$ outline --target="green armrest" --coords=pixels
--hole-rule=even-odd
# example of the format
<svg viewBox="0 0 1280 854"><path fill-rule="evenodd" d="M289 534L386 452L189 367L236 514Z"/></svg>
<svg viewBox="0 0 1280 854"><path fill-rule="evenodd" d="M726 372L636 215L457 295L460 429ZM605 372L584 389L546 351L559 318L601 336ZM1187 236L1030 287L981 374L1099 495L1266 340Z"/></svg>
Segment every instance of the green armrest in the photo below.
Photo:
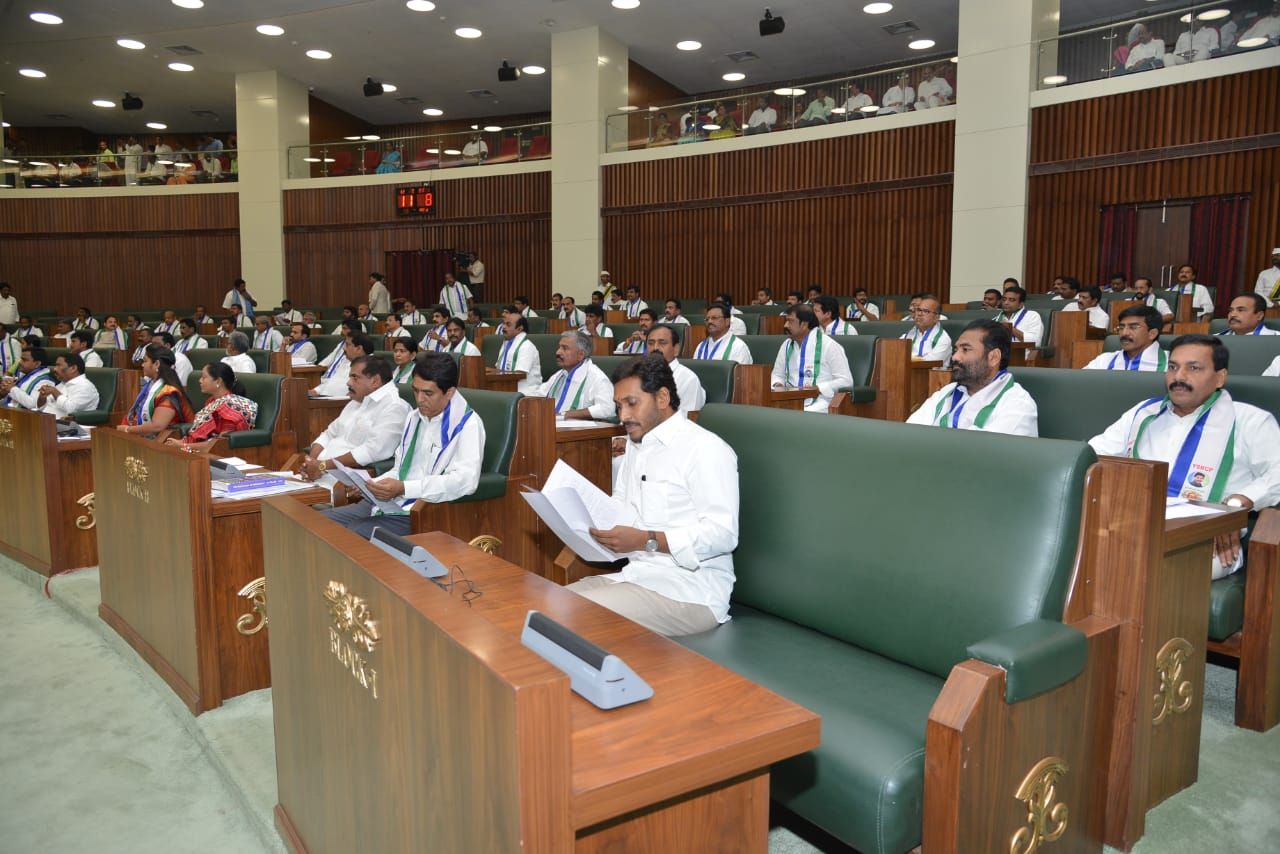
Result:
<svg viewBox="0 0 1280 854"><path fill-rule="evenodd" d="M470 495L457 499L456 503L480 501L503 497L506 492L507 476L499 473L481 473L476 491Z"/></svg>
<svg viewBox="0 0 1280 854"><path fill-rule="evenodd" d="M972 658L1000 667L1006 671L1006 702L1013 703L1030 698L1066 683L1081 673L1087 659L1087 644L1084 634L1077 629L1052 620L1037 619L968 646L967 651Z"/></svg>
<svg viewBox="0 0 1280 854"><path fill-rule="evenodd" d="M71 414L72 418L77 424L91 426L101 426L107 424L109 413L101 410L89 410Z"/></svg>
<svg viewBox="0 0 1280 854"><path fill-rule="evenodd" d="M873 402L876 398L876 388L869 386L854 386L849 392L849 398L852 403L868 403Z"/></svg>
<svg viewBox="0 0 1280 854"><path fill-rule="evenodd" d="M272 434L270 430L264 429L251 429L231 432L228 436L228 444L231 449L267 446L272 443Z"/></svg>
<svg viewBox="0 0 1280 854"><path fill-rule="evenodd" d="M371 473L373 477L380 477L389 472L394 464L394 458L388 458L383 460L373 462L366 467Z"/></svg>

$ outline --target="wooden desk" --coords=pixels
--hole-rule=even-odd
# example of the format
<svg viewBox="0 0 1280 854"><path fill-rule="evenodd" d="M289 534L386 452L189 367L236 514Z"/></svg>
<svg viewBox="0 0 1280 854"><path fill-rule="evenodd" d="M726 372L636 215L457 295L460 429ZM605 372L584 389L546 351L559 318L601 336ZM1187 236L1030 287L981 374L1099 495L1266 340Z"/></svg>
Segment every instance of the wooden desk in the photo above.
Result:
<svg viewBox="0 0 1280 854"><path fill-rule="evenodd" d="M1015 367L1024 367L1033 366L1037 363L1039 356L1039 347L1033 344L1015 341L1011 343L1010 366Z"/></svg>
<svg viewBox="0 0 1280 854"><path fill-rule="evenodd" d="M278 788L277 825L293 851L601 852L606 851L766 851L769 765L819 744L819 716L551 582L439 533L412 537L449 565L459 564L481 595L468 606L345 529L288 500L268 499L262 515L273 636L271 646ZM606 713L570 693L567 678L518 642L527 610L538 609L621 657L654 687L653 699ZM336 599L356 596L379 636L370 648L333 622L326 604L326 589Z"/></svg>
<svg viewBox="0 0 1280 854"><path fill-rule="evenodd" d="M580 427L563 427L564 422L558 420L556 431L556 456L580 472L595 485L606 493L612 493L612 443L614 438L626 434L620 425Z"/></svg>
<svg viewBox="0 0 1280 854"><path fill-rule="evenodd" d="M101 603L98 613L169 685L194 715L219 706L226 699L270 685L266 631L245 635L238 627L238 620L248 613L253 624L254 603L239 592L263 575L260 500L212 499L208 459L113 430L94 430L92 455L97 504ZM289 494L290 501L315 502L327 500L327 490L312 488Z"/></svg>
<svg viewBox="0 0 1280 854"><path fill-rule="evenodd" d="M0 471L4 471L5 488L0 490L0 552L44 575L97 564L97 543L94 528L93 485L89 439L57 442L56 421L52 415L16 409L0 409Z"/></svg>
<svg viewBox="0 0 1280 854"><path fill-rule="evenodd" d="M795 389L770 389L764 404L773 408L796 411L803 411L808 401L819 396L819 391L815 386Z"/></svg>
<svg viewBox="0 0 1280 854"><path fill-rule="evenodd" d="M279 374L288 377L300 378L306 381L306 391L318 386L326 369L317 365L303 365L295 366L292 361L292 354L281 351L272 351L269 356L269 373Z"/></svg>
<svg viewBox="0 0 1280 854"><path fill-rule="evenodd" d="M931 396L953 381L952 371L948 368L937 367L929 371L928 376L928 396Z"/></svg>
<svg viewBox="0 0 1280 854"><path fill-rule="evenodd" d="M933 369L943 367L943 360L922 360L912 358L910 365L910 373L908 379L906 412L908 416L918 408L929 396L930 378Z"/></svg>
<svg viewBox="0 0 1280 854"><path fill-rule="evenodd" d="M784 324L786 317L780 314L763 314L759 320L759 335L780 335L785 334Z"/></svg>
<svg viewBox="0 0 1280 854"><path fill-rule="evenodd" d="M304 425L305 434L298 437L298 449L308 449L318 436L325 431L332 422L337 419L351 399L340 399L318 398L305 397L304 403L306 416L297 423Z"/></svg>
<svg viewBox="0 0 1280 854"><path fill-rule="evenodd" d="M1049 326L1047 339L1044 343L1054 348L1051 366L1066 368L1071 366L1075 348L1088 338L1088 312L1071 312L1055 311Z"/></svg>
<svg viewBox="0 0 1280 854"><path fill-rule="evenodd" d="M517 385L527 377L527 373L523 371L501 371L495 368L486 367L484 377L486 389L497 391L515 392L519 390Z"/></svg>

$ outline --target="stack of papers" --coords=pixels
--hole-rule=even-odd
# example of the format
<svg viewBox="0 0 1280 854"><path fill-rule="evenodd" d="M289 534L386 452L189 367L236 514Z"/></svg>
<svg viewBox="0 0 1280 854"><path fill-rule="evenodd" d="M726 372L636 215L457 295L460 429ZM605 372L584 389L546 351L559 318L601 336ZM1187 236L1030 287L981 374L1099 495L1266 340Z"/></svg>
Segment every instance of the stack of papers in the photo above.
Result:
<svg viewBox="0 0 1280 854"><path fill-rule="evenodd" d="M572 419L566 419L557 417L556 424L557 430L569 430L608 427L618 427L619 425L610 422Z"/></svg>
<svg viewBox="0 0 1280 854"><path fill-rule="evenodd" d="M580 473L562 460L557 460L542 490L527 490L521 495L567 547L584 560L591 562L613 562L623 557L600 544L589 534L589 529L605 530L617 526L632 526L636 521L636 516L628 506L603 492Z"/></svg>
<svg viewBox="0 0 1280 854"><path fill-rule="evenodd" d="M227 492L228 482L222 481L215 481L211 483L211 491L214 498L237 501L252 500L309 488L313 485L299 481L288 480L281 484L266 488L237 493L231 493ZM245 483L244 480L237 483Z"/></svg>
<svg viewBox="0 0 1280 854"><path fill-rule="evenodd" d="M359 468L350 468L335 460L336 468L329 470L330 474L342 484L358 489L365 499L384 513L395 514L403 514L406 510L401 504L402 496L389 500L378 499L369 488L368 484L372 479L366 470Z"/></svg>
<svg viewBox="0 0 1280 854"><path fill-rule="evenodd" d="M1166 498L1166 520L1212 515L1223 513L1231 509L1225 506L1201 503L1193 503L1181 498Z"/></svg>

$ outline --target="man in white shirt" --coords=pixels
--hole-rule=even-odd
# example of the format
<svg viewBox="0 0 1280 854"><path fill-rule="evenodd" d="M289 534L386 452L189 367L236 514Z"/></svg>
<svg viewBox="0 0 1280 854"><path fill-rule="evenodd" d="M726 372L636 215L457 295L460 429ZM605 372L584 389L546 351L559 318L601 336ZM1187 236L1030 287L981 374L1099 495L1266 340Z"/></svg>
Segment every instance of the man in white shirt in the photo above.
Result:
<svg viewBox="0 0 1280 854"><path fill-rule="evenodd" d="M779 349L771 375L772 389L818 388L819 394L806 402L804 410L811 413L828 413L834 393L853 386L852 375L844 349L821 331L815 312L802 305L788 307L784 327L789 340Z"/></svg>
<svg viewBox="0 0 1280 854"><path fill-rule="evenodd" d="M230 311L233 306L239 306L241 313L248 318L252 318L257 303L249 293L244 279L238 277L233 284L233 288L227 292L222 303L222 307Z"/></svg>
<svg viewBox="0 0 1280 854"><path fill-rule="evenodd" d="M489 150L487 144L480 136L479 134L475 134L464 146L462 150L463 157L472 162L472 165L481 163L488 158Z"/></svg>
<svg viewBox="0 0 1280 854"><path fill-rule="evenodd" d="M1074 312L1083 311L1088 313L1088 325L1095 328L1106 329L1110 326L1110 319L1107 311L1100 307L1101 294L1101 288L1097 286L1089 286L1080 291L1076 300L1070 302L1062 307L1062 312Z"/></svg>
<svg viewBox="0 0 1280 854"><path fill-rule="evenodd" d="M754 299L752 301L752 305L777 305L772 299L771 288L759 288Z"/></svg>
<svg viewBox="0 0 1280 854"><path fill-rule="evenodd" d="M93 383L84 375L85 363L75 352L57 356L54 374L60 381L56 386L48 382L37 389L37 401L41 411L62 418L70 417L76 413L97 409L99 402L99 394Z"/></svg>
<svg viewBox="0 0 1280 854"><path fill-rule="evenodd" d="M1178 268L1177 277L1177 283L1173 290L1184 296L1190 295L1192 300L1192 316L1199 320L1209 319L1213 316L1215 308L1214 301L1206 286L1196 283L1197 271L1193 265L1185 264Z"/></svg>
<svg viewBox="0 0 1280 854"><path fill-rule="evenodd" d="M11 377L17 374L21 360L22 344L16 335L10 333L4 324L0 324L0 377Z"/></svg>
<svg viewBox="0 0 1280 854"><path fill-rule="evenodd" d="M380 315L390 313L392 308L390 293L385 283L385 277L381 273L371 272L368 278L369 288L368 302L373 313Z"/></svg>
<svg viewBox="0 0 1280 854"><path fill-rule="evenodd" d="M577 329L585 324L585 316L581 309L577 308L573 297L566 296L561 299L560 307L556 315L558 319L567 321L569 329Z"/></svg>
<svg viewBox="0 0 1280 854"><path fill-rule="evenodd" d="M204 306L196 306L193 314L191 318L193 329L198 332L206 325L215 325L214 319L207 314Z"/></svg>
<svg viewBox="0 0 1280 854"><path fill-rule="evenodd" d="M695 359L714 361L715 360L730 361L740 364L753 364L753 358L747 345L730 330L730 317L725 303L716 302L707 307L705 318L707 336L697 347L694 354Z"/></svg>
<svg viewBox="0 0 1280 854"><path fill-rule="evenodd" d="M483 287L485 283L485 266L476 253L471 256L471 262L468 266L467 271L470 283L474 294L479 294L483 292Z"/></svg>
<svg viewBox="0 0 1280 854"><path fill-rule="evenodd" d="M428 323L428 319L427 315L417 309L412 300L405 299L400 314L402 323L406 325L424 325Z"/></svg>
<svg viewBox="0 0 1280 854"><path fill-rule="evenodd" d="M228 336L226 343L226 355L220 361L230 366L237 375L244 374L256 373L256 365L252 357L248 355L247 351L250 347L249 337L245 333L237 331Z"/></svg>
<svg viewBox="0 0 1280 854"><path fill-rule="evenodd" d="M524 317L535 317L539 316L537 312L532 309L529 299L526 295L519 295L513 298L513 304L516 308L519 314Z"/></svg>
<svg viewBox="0 0 1280 854"><path fill-rule="evenodd" d="M207 348L208 344L203 337L199 335L194 320L190 318L185 318L179 322L179 327L176 339L175 352L184 354L194 350Z"/></svg>
<svg viewBox="0 0 1280 854"><path fill-rule="evenodd" d="M639 314L637 318L639 329L626 338L621 340L614 351L616 355L640 355L648 353L648 334L653 325L657 322L658 316L656 310L649 308L645 308Z"/></svg>
<svg viewBox="0 0 1280 854"><path fill-rule="evenodd" d="M43 347L26 347L20 352L18 373L14 377L4 376L0 379L0 407L20 408L35 411L40 407L38 392L41 386L56 381L52 372L49 368L47 353Z"/></svg>
<svg viewBox="0 0 1280 854"><path fill-rule="evenodd" d="M548 397L555 401L555 413L558 418L599 421L612 417L616 411L613 400L613 385L601 369L593 363L590 357L592 345L591 339L582 333L569 331L560 336L556 352L558 370L534 392L533 396Z"/></svg>
<svg viewBox="0 0 1280 854"><path fill-rule="evenodd" d="M366 332L363 323L356 320L356 307L353 305L347 305L342 307L342 316L337 324L332 330L330 334L335 335L345 334L343 328L348 322L356 322L356 331L361 332Z"/></svg>
<svg viewBox="0 0 1280 854"><path fill-rule="evenodd" d="M1043 321L1038 313L1025 305L1026 292L1023 288L1010 286L1005 289L1002 298L1002 312L996 317L997 322L1009 322L1012 338L1038 347L1042 340L1044 329Z"/></svg>
<svg viewBox="0 0 1280 854"><path fill-rule="evenodd" d="M1274 42L1280 39L1280 1L1272 4L1271 12L1265 16L1259 16L1251 27L1241 35L1235 43L1239 46L1245 46L1240 43L1254 39L1263 38Z"/></svg>
<svg viewBox="0 0 1280 854"><path fill-rule="evenodd" d="M100 326L99 322L93 317L89 308L82 306L77 309L76 316L71 325L73 331L85 330L94 331L98 330Z"/></svg>
<svg viewBox="0 0 1280 854"><path fill-rule="evenodd" d="M526 395L535 395L542 383L540 359L536 346L528 339L528 326L526 318L520 314L518 304L511 304L504 309L502 326L505 339L498 355L495 367L501 371L523 371L527 376L518 382L517 390Z"/></svg>
<svg viewBox="0 0 1280 854"><path fill-rule="evenodd" d="M42 339L44 338L44 332L39 326L35 325L31 316L26 315L22 315L14 332L19 338L24 339L32 336Z"/></svg>
<svg viewBox="0 0 1280 854"><path fill-rule="evenodd" d="M254 319L255 329L252 344L253 349L272 351L279 349L283 343L283 336L271 326L271 318L266 315L259 315Z"/></svg>
<svg viewBox="0 0 1280 854"><path fill-rule="evenodd" d="M1080 288L1080 283L1078 279L1068 276L1059 276L1054 279L1051 289L1051 299L1055 301L1063 300L1073 301L1077 298ZM1019 286L1014 281L1013 286ZM1006 284L1005 290L1010 286Z"/></svg>
<svg viewBox="0 0 1280 854"><path fill-rule="evenodd" d="M274 317L275 323L281 325L285 325L303 321L303 315L298 310L294 309L290 300L285 299L281 301L280 310Z"/></svg>
<svg viewBox="0 0 1280 854"><path fill-rule="evenodd" d="M1004 326L994 320L978 319L967 325L956 341L951 363L953 381L931 396L907 418L907 423L948 428L987 431L1036 438L1038 434L1038 411L1035 401L1013 378L1007 371L1011 348L1011 336Z"/></svg>
<svg viewBox="0 0 1280 854"><path fill-rule="evenodd" d="M310 366L316 363L318 356L315 346L310 340L310 329L303 322L294 322L290 328L290 334L283 340L279 350L290 353L291 359L291 364L295 366Z"/></svg>
<svg viewBox="0 0 1280 854"><path fill-rule="evenodd" d="M1163 319L1158 310L1149 306L1130 306L1118 315L1118 336L1121 347L1120 351L1101 353L1083 367L1087 370L1116 370L1164 372L1167 364L1167 354L1162 348L1158 340L1163 324Z"/></svg>
<svg viewBox="0 0 1280 854"><path fill-rule="evenodd" d="M621 306L628 320L634 320L638 318L642 310L648 308L647 303L640 298L640 289L635 284L626 286L626 300Z"/></svg>
<svg viewBox="0 0 1280 854"><path fill-rule="evenodd" d="M1277 356L1263 372L1261 376L1272 377L1280 377L1280 356Z"/></svg>
<svg viewBox="0 0 1280 854"><path fill-rule="evenodd" d="M400 314L394 312L386 316L384 337L389 339L404 338L412 339L412 334L403 325Z"/></svg>
<svg viewBox="0 0 1280 854"><path fill-rule="evenodd" d="M1152 34L1144 24L1138 23L1132 27L1128 38L1129 48L1129 53L1125 63L1125 70L1131 72L1142 71L1164 66L1165 45L1162 39L1154 38Z"/></svg>
<svg viewBox="0 0 1280 854"><path fill-rule="evenodd" d="M605 301L612 303L618 302L618 291L611 279L611 273L606 270L601 270L598 276L599 286L598 290L604 297Z"/></svg>
<svg viewBox="0 0 1280 854"><path fill-rule="evenodd" d="M845 317L850 321L879 320L880 316L879 308L869 300L869 294L865 288L857 288L854 293L854 300L847 307Z"/></svg>
<svg viewBox="0 0 1280 854"><path fill-rule="evenodd" d="M431 326L419 343L420 349L426 352L443 352L448 345L447 328L447 323L450 318L448 310L443 306L437 306L432 309L431 316Z"/></svg>
<svg viewBox="0 0 1280 854"><path fill-rule="evenodd" d="M480 311L473 306L468 312L467 318L467 322L473 329L482 328L492 328L491 324L489 323L481 316Z"/></svg>
<svg viewBox="0 0 1280 854"><path fill-rule="evenodd" d="M1172 323L1174 319L1173 310L1163 298L1155 294L1152 281L1145 277L1137 277L1133 283L1133 298L1141 302L1146 306L1156 309L1161 315L1165 323Z"/></svg>
<svg viewBox="0 0 1280 854"><path fill-rule="evenodd" d="M1222 50L1226 50L1234 46L1241 27L1245 25L1249 10L1242 6L1232 10L1231 18L1219 28L1220 44Z"/></svg>
<svg viewBox="0 0 1280 854"><path fill-rule="evenodd" d="M905 112L911 109L916 99L915 91L908 81L908 75L904 72L899 75L897 82L883 94L880 114L893 114Z"/></svg>
<svg viewBox="0 0 1280 854"><path fill-rule="evenodd" d="M610 339L615 338L612 330L604 324L604 310L600 305L592 304L585 307L583 311L585 322L580 331L589 336Z"/></svg>
<svg viewBox="0 0 1280 854"><path fill-rule="evenodd" d="M79 356L83 360L84 368L99 368L104 367L101 358L93 349L93 334L86 330L77 330L71 334L68 345L71 352Z"/></svg>
<svg viewBox="0 0 1280 854"><path fill-rule="evenodd" d="M796 122L796 127L804 127L819 126L827 124L834 106L834 100L828 94L826 88L818 87L814 97L802 115Z"/></svg>
<svg viewBox="0 0 1280 854"><path fill-rule="evenodd" d="M7 282L0 282L0 322L7 326L16 325L20 320L17 299L12 294L11 285Z"/></svg>
<svg viewBox="0 0 1280 854"><path fill-rule="evenodd" d="M682 400L680 411L683 415L699 411L705 405L706 393L697 375L677 360L682 348L682 327L665 323L659 323L650 328L646 342L648 354L660 354L669 364Z"/></svg>
<svg viewBox="0 0 1280 854"><path fill-rule="evenodd" d="M158 332L167 332L176 337L180 334L180 323L173 310L165 310L163 314L163 320L157 324L153 331Z"/></svg>
<svg viewBox="0 0 1280 854"><path fill-rule="evenodd" d="M404 536L411 534L410 509L418 500L434 503L450 502L474 493L479 483L485 444L485 429L479 415L473 411L457 388L458 368L453 359L443 354L426 353L420 356L415 366L412 384L417 405L401 424L392 467L388 473L371 481L369 488L380 501L394 502L400 509L395 512L384 512L363 501L324 511L328 516L366 539L376 527Z"/></svg>
<svg viewBox="0 0 1280 854"><path fill-rule="evenodd" d="M949 363L952 347L952 343L948 334L941 326L938 319L939 302L933 295L920 298L910 319L914 324L910 330L901 337L912 342L911 349L911 358L915 360L932 361L941 360L945 366Z"/></svg>
<svg viewBox="0 0 1280 854"><path fill-rule="evenodd" d="M338 482L327 472L340 463L349 467L365 467L393 456L405 420L410 410L391 381L392 367L381 356L357 357L351 367L347 381L349 402L338 416L308 448L300 470L301 478L331 487Z"/></svg>
<svg viewBox="0 0 1280 854"><path fill-rule="evenodd" d="M934 67L925 67L922 71L922 78L917 91L918 97L915 106L916 110L927 109L949 105L952 101L954 91L946 79L936 74Z"/></svg>
<svg viewBox="0 0 1280 854"><path fill-rule="evenodd" d="M231 325L232 329L252 330L254 326L254 321L252 317L242 313L239 305L234 305L229 309L229 313L224 320L229 320Z"/></svg>
<svg viewBox="0 0 1280 854"><path fill-rule="evenodd" d="M1255 286L1255 292L1267 300L1268 306L1273 305L1280 297L1280 247L1274 247L1271 252L1271 266L1259 273Z"/></svg>
<svg viewBox="0 0 1280 854"><path fill-rule="evenodd" d="M1228 329L1218 334L1222 336L1273 336L1280 335L1280 331L1273 330L1265 325L1266 300L1255 293L1240 294L1232 300L1227 318Z"/></svg>
<svg viewBox="0 0 1280 854"><path fill-rule="evenodd" d="M446 333L448 344L442 352L455 353L461 356L482 356L481 351L471 342L466 338L466 325L461 318L453 317L448 322L446 326Z"/></svg>
<svg viewBox="0 0 1280 854"><path fill-rule="evenodd" d="M349 388L348 381L352 363L362 356L373 356L376 348L373 339L357 332L345 338L341 346L343 351L336 355L327 366L319 384L308 392L309 397L334 399L346 397Z"/></svg>
<svg viewBox="0 0 1280 854"><path fill-rule="evenodd" d="M1206 500L1251 510L1274 506L1280 499L1280 428L1271 413L1233 400L1224 388L1228 375L1229 351L1217 337L1203 335L1183 335L1172 343L1166 375L1167 396L1152 398L1133 407L1089 443L1098 454L1163 461L1169 464L1168 499ZM1216 537L1212 565L1212 578L1221 578L1239 569L1244 558L1238 531Z"/></svg>
<svg viewBox="0 0 1280 854"><path fill-rule="evenodd" d="M742 318L743 312L734 305L732 293L726 291L721 291L711 300L711 304L718 303L723 305L728 313L729 323L729 330L733 335L742 336L747 334L745 322Z"/></svg>
<svg viewBox="0 0 1280 854"><path fill-rule="evenodd" d="M859 83L852 80L849 85L849 96L843 106L844 111L847 119L861 119L878 110L874 109L867 110L863 108L874 107L874 101L862 89Z"/></svg>
<svg viewBox="0 0 1280 854"><path fill-rule="evenodd" d="M823 295L816 298L812 305L812 309L818 321L819 327L828 335L858 335L857 329L851 322L840 318L840 308L838 300L828 295Z"/></svg>
<svg viewBox="0 0 1280 854"><path fill-rule="evenodd" d="M128 336L120 326L118 316L109 313L104 319L102 328L95 337L95 347L107 348L124 350L128 349Z"/></svg>
<svg viewBox="0 0 1280 854"><path fill-rule="evenodd" d="M175 338L167 332L159 332L150 337L150 342L158 344L172 352L174 359L174 370L184 387L193 370L193 366L187 356L175 349ZM137 364L141 365L141 355L138 355Z"/></svg>
<svg viewBox="0 0 1280 854"><path fill-rule="evenodd" d="M682 305L681 301L675 298L669 298L665 304L665 314L661 322L667 324L677 324L688 325L690 321L682 315Z"/></svg>
<svg viewBox="0 0 1280 854"><path fill-rule="evenodd" d="M635 525L589 532L600 543L629 561L618 573L590 576L567 588L660 634L679 636L707 631L728 620L728 604L734 581L732 554L738 543L738 479L736 454L723 440L686 418L675 417L684 407L673 374L661 358L651 356L622 366L615 374L614 397L628 439L613 496L635 513Z"/></svg>
<svg viewBox="0 0 1280 854"><path fill-rule="evenodd" d="M747 135L751 135L770 132L777 123L777 111L769 105L766 97L759 96L756 107L748 119L747 125L743 132Z"/></svg>
<svg viewBox="0 0 1280 854"><path fill-rule="evenodd" d="M469 287L457 281L452 273L444 273L445 279L439 295L439 304L447 309L449 317L465 317L469 304L473 297L472 293Z"/></svg>
<svg viewBox="0 0 1280 854"><path fill-rule="evenodd" d="M1189 24L1187 29L1178 36L1173 51L1162 56L1163 64L1167 67L1210 58L1212 52L1219 48L1219 33L1213 26L1198 25L1193 34Z"/></svg>

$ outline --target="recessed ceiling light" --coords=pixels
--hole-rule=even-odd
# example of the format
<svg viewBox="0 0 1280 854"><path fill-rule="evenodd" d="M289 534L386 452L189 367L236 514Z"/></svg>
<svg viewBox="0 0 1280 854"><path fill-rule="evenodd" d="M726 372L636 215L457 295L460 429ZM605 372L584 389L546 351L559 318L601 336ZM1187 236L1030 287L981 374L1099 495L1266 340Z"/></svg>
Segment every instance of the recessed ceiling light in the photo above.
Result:
<svg viewBox="0 0 1280 854"><path fill-rule="evenodd" d="M284 28L273 24L261 24L256 27L256 31L261 34L268 36L278 36L283 35L285 31Z"/></svg>
<svg viewBox="0 0 1280 854"><path fill-rule="evenodd" d="M134 39L122 38L117 40L117 45L124 48L132 50L142 50L146 48L146 45L142 42Z"/></svg>
<svg viewBox="0 0 1280 854"><path fill-rule="evenodd" d="M522 74L537 75L544 74L546 70L544 67L536 65L529 65L521 67Z"/></svg>
<svg viewBox="0 0 1280 854"><path fill-rule="evenodd" d="M368 135L364 135L359 138L364 141L378 141L382 138L378 135L370 134Z"/></svg>
<svg viewBox="0 0 1280 854"><path fill-rule="evenodd" d="M893 9L892 3L886 2L872 2L863 7L864 13L874 15L887 13Z"/></svg>
<svg viewBox="0 0 1280 854"><path fill-rule="evenodd" d="M624 105L617 108L619 112L631 112L639 110L638 106L632 105Z"/></svg>
<svg viewBox="0 0 1280 854"><path fill-rule="evenodd" d="M321 158L317 157L304 157L302 161L312 163L317 163L321 162Z"/></svg>
<svg viewBox="0 0 1280 854"><path fill-rule="evenodd" d="M432 11L436 8L436 4L430 0L407 0L406 7L412 11L423 12L428 12Z"/></svg>
<svg viewBox="0 0 1280 854"><path fill-rule="evenodd" d="M676 45L677 49L684 51L692 51L700 49L703 45L701 43L695 40L685 40L677 43Z"/></svg>
<svg viewBox="0 0 1280 854"><path fill-rule="evenodd" d="M720 125L712 123L708 123L701 125L701 129L708 131L717 131L720 129Z"/></svg>
<svg viewBox="0 0 1280 854"><path fill-rule="evenodd" d="M343 140L352 141L358 141L362 138L358 135L354 135L352 136L345 136Z"/></svg>
<svg viewBox="0 0 1280 854"><path fill-rule="evenodd" d="M1230 16L1231 11L1227 9L1211 9L1200 13L1196 16L1198 20L1205 21L1210 21L1222 19Z"/></svg>
<svg viewBox="0 0 1280 854"><path fill-rule="evenodd" d="M424 115L431 116L440 116L444 113L441 109L432 107L430 108L426 108L422 111Z"/></svg>
<svg viewBox="0 0 1280 854"><path fill-rule="evenodd" d="M178 62L172 62L168 64L168 69L179 72L187 72L194 71L194 66L186 63Z"/></svg>
<svg viewBox="0 0 1280 854"><path fill-rule="evenodd" d="M1043 78L1042 83L1045 85L1058 85L1067 82L1068 78L1064 75L1051 75Z"/></svg>
<svg viewBox="0 0 1280 854"><path fill-rule="evenodd" d="M459 149L445 149L443 154L454 156L460 155L462 153Z"/></svg>
<svg viewBox="0 0 1280 854"><path fill-rule="evenodd" d="M842 107L833 107L831 111L833 115L834 114L838 114L842 115L846 112L845 108L841 106Z"/></svg>
<svg viewBox="0 0 1280 854"><path fill-rule="evenodd" d="M786 97L787 96L796 96L804 94L804 90L796 88L783 87L774 90L774 94Z"/></svg>
<svg viewBox="0 0 1280 854"><path fill-rule="evenodd" d="M935 46L935 41L930 39L918 39L909 43L908 47L913 50L923 50L931 48Z"/></svg>
<svg viewBox="0 0 1280 854"><path fill-rule="evenodd" d="M201 9L204 5L203 0L171 0L173 5L186 9Z"/></svg>
<svg viewBox="0 0 1280 854"><path fill-rule="evenodd" d="M480 129L480 126L477 124L472 124L471 123L470 128L472 131L476 131Z"/></svg>
<svg viewBox="0 0 1280 854"><path fill-rule="evenodd" d="M31 20L37 23L49 25L59 25L63 23L63 19L55 14L44 12L34 12L29 15Z"/></svg>
<svg viewBox="0 0 1280 854"><path fill-rule="evenodd" d="M441 152L439 148L429 148L425 150L429 154L437 155Z"/></svg>
<svg viewBox="0 0 1280 854"><path fill-rule="evenodd" d="M19 164L20 162L19 160L8 158L4 158L2 162L9 164ZM7 122L3 126L8 127L9 126ZM9 185L2 185L7 187Z"/></svg>
<svg viewBox="0 0 1280 854"><path fill-rule="evenodd" d="M44 78L47 76L45 72L41 70L33 68L21 68L18 73L24 77L33 78Z"/></svg>
<svg viewBox="0 0 1280 854"><path fill-rule="evenodd" d="M1266 44L1269 40L1265 37L1259 36L1245 39L1243 39L1237 42L1237 46L1244 48L1251 48L1260 46Z"/></svg>
<svg viewBox="0 0 1280 854"><path fill-rule="evenodd" d="M167 125L165 123L157 122L148 122L145 127L155 130L163 130L167 129Z"/></svg>
<svg viewBox="0 0 1280 854"><path fill-rule="evenodd" d="M737 82L745 79L746 74L739 72L729 72L722 75L722 79L728 82Z"/></svg>
<svg viewBox="0 0 1280 854"><path fill-rule="evenodd" d="M389 93L397 91L397 86L390 83L384 82L380 84L384 93Z"/></svg>
<svg viewBox="0 0 1280 854"><path fill-rule="evenodd" d="M611 5L615 8L622 10L628 10L637 8L640 5L639 0L611 0Z"/></svg>
<svg viewBox="0 0 1280 854"><path fill-rule="evenodd" d="M877 112L880 108L879 106L872 104L874 105L867 105L860 108L860 112L867 113L873 113Z"/></svg>
<svg viewBox="0 0 1280 854"><path fill-rule="evenodd" d="M455 35L461 38L468 39L476 39L482 37L482 31L473 27L460 27L455 30Z"/></svg>
<svg viewBox="0 0 1280 854"><path fill-rule="evenodd" d="M333 56L329 51L321 49L311 49L306 51L306 56L316 60L327 60Z"/></svg>
<svg viewBox="0 0 1280 854"><path fill-rule="evenodd" d="M495 125L487 125L483 128L485 132L494 133L502 131L502 127Z"/></svg>
<svg viewBox="0 0 1280 854"><path fill-rule="evenodd" d="M116 107L116 103L110 100L104 99L95 99L91 102L93 106L103 108L112 108Z"/></svg>
<svg viewBox="0 0 1280 854"><path fill-rule="evenodd" d="M7 128L11 127L11 124L7 121L2 121L4 122L0 122L0 127Z"/></svg>

